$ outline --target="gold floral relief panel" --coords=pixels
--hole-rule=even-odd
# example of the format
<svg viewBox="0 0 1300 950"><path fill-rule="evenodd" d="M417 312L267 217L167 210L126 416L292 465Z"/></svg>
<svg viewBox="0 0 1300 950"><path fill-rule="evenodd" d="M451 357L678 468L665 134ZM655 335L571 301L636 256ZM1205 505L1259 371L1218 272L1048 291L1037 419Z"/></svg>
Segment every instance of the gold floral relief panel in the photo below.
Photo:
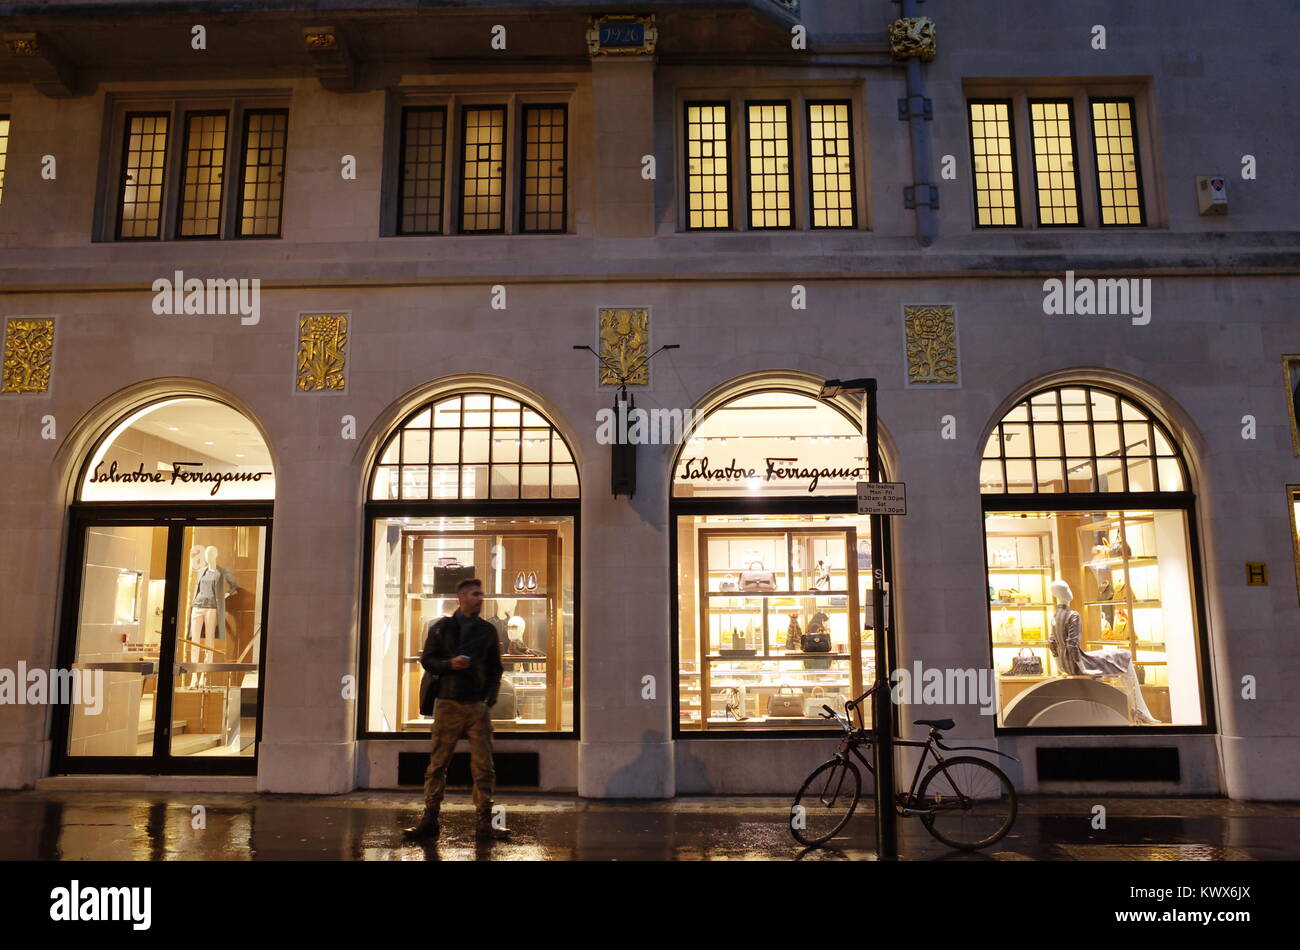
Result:
<svg viewBox="0 0 1300 950"><path fill-rule="evenodd" d="M346 383L346 355L348 339L349 316L345 313L300 313L297 367L297 388L303 392L344 391Z"/></svg>
<svg viewBox="0 0 1300 950"><path fill-rule="evenodd" d="M648 353L649 341L648 327L649 313L647 308L601 308L599 312L599 336L601 365L599 381L601 385L649 385Z"/></svg>
<svg viewBox="0 0 1300 950"><path fill-rule="evenodd" d="M908 384L923 384L954 385L959 383L955 307L951 305L904 305L904 312Z"/></svg>
<svg viewBox="0 0 1300 950"><path fill-rule="evenodd" d="M41 318L14 317L5 322L2 380L0 384L0 393L47 393L50 385L54 337L54 318Z"/></svg>

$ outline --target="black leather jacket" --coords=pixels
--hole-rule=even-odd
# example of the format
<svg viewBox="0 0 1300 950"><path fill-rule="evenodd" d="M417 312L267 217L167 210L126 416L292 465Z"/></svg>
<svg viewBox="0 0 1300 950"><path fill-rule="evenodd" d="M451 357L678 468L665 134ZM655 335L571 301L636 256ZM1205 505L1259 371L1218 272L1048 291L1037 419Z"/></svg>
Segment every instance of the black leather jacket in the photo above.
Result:
<svg viewBox="0 0 1300 950"><path fill-rule="evenodd" d="M451 616L441 618L430 625L420 660L425 670L439 679L435 697L465 702L487 701L489 707L496 702L503 672L496 630L480 617L465 616L457 612ZM452 669L451 659L462 654L471 657L470 665L464 669Z"/></svg>

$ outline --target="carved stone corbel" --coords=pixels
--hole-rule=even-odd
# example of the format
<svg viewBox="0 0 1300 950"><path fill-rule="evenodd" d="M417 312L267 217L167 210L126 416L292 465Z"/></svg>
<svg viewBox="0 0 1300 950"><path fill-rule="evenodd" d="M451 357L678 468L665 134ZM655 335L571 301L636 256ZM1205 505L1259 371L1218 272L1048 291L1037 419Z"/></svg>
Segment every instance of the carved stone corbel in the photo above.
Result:
<svg viewBox="0 0 1300 950"><path fill-rule="evenodd" d="M305 48L311 59L317 76L323 88L336 92L349 92L356 88L356 65L343 32L332 26L309 26L302 29Z"/></svg>
<svg viewBox="0 0 1300 950"><path fill-rule="evenodd" d="M64 57L44 38L35 33L6 33L3 40L15 62L22 70L35 89L45 95L58 98L70 97L75 94L76 72L72 64Z"/></svg>

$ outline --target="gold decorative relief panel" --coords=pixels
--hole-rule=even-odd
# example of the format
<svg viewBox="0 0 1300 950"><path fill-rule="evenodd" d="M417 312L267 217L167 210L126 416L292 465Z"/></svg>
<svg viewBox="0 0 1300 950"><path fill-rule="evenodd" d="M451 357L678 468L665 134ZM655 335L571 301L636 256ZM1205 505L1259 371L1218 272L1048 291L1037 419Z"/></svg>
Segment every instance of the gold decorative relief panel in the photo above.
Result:
<svg viewBox="0 0 1300 950"><path fill-rule="evenodd" d="M297 389L304 392L344 391L346 385L346 358L348 339L349 313L300 313L297 355Z"/></svg>
<svg viewBox="0 0 1300 950"><path fill-rule="evenodd" d="M601 361L599 381L601 385L649 385L649 369L647 360L649 353L648 308L601 308L599 312L599 354Z"/></svg>
<svg viewBox="0 0 1300 950"><path fill-rule="evenodd" d="M0 393L47 393L50 387L54 339L54 319L47 317L11 317L5 323L2 380L0 384Z"/></svg>
<svg viewBox="0 0 1300 950"><path fill-rule="evenodd" d="M907 381L909 385L955 385L959 383L958 356L955 310L954 305L904 305L904 323L907 361Z"/></svg>
<svg viewBox="0 0 1300 950"><path fill-rule="evenodd" d="M894 59L903 59L918 57L924 61L933 60L936 54L936 29L934 21L930 17L898 18L889 27L890 52Z"/></svg>

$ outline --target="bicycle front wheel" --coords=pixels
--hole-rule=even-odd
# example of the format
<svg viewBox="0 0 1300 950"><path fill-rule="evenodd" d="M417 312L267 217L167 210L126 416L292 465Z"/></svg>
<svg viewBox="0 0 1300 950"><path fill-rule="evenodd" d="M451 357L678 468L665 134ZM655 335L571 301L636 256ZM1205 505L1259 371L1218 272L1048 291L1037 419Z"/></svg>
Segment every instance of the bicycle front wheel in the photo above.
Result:
<svg viewBox="0 0 1300 950"><path fill-rule="evenodd" d="M836 758L824 763L810 774L797 794L791 809L790 830L795 839L806 846L824 843L842 830L853 815L861 795L861 779L857 766L847 759Z"/></svg>
<svg viewBox="0 0 1300 950"><path fill-rule="evenodd" d="M954 757L932 767L923 779L916 807L929 810L920 816L923 824L935 838L951 847L963 850L974 850L990 846L1006 835L1014 822L1017 811L1017 796L1009 778L999 769L987 761L973 757Z"/></svg>

